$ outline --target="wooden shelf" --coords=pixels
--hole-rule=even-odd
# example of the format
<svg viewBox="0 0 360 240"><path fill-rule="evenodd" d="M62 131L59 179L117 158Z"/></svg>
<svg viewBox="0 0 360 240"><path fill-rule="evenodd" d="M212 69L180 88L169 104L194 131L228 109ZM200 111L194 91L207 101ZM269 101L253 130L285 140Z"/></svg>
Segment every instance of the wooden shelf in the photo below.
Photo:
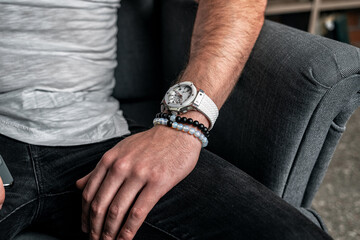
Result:
<svg viewBox="0 0 360 240"><path fill-rule="evenodd" d="M284 2L282 3L277 1L277 2L272 3L270 2L267 8L266 13L268 15L276 15L293 13L304 12L308 12L312 10L314 5L313 2L293 2L295 3L288 2ZM319 6L319 10L321 11L342 10L360 8L360 1L358 0L350 0L334 1L336 0L331 1L327 0L328 1L323 1Z"/></svg>
<svg viewBox="0 0 360 240"><path fill-rule="evenodd" d="M324 1L320 6L320 10L323 11L342 10L353 9L360 8L360 1L358 0L345 0L341 1Z"/></svg>
<svg viewBox="0 0 360 240"><path fill-rule="evenodd" d="M328 11L354 9L360 8L360 0L315 0L304 2L294 1L292 2L288 0L286 1L281 1L269 2L266 12L266 15L270 16L271 15L278 15L296 13L306 12L310 12L309 27L309 32L315 33L315 27L318 19L321 12Z"/></svg>
<svg viewBox="0 0 360 240"><path fill-rule="evenodd" d="M291 3L287 2L281 3L282 2L278 2L274 3L269 3L267 8L266 11L266 15L276 15L294 13L303 12L307 12L311 11L312 7L313 4L311 2L305 3L296 3L298 2Z"/></svg>

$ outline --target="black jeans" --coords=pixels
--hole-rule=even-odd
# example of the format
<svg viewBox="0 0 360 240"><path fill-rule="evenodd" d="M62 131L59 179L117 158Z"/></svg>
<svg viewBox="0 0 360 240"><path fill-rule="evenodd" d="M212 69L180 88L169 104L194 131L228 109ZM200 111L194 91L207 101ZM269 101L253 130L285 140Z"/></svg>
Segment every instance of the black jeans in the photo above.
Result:
<svg viewBox="0 0 360 240"><path fill-rule="evenodd" d="M238 168L207 150L202 150L197 166L192 173L163 197L149 214L136 236L135 240L192 239L299 239L331 239L328 235L298 211ZM75 188L75 181L92 170L105 152L124 138L117 138L98 143L66 147L60 147L38 146L25 143L0 135L0 152L8 166L15 180L14 185L6 190L6 199L0 214L0 239L9 240L26 228L30 228L48 233L62 239L88 239L80 230L81 198L81 192ZM146 129L130 124L132 134Z"/></svg>

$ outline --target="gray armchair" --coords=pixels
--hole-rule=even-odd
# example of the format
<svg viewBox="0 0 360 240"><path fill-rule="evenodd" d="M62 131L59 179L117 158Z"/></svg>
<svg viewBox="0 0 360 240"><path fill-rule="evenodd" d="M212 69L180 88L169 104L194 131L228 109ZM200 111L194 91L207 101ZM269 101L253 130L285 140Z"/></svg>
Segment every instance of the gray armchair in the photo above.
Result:
<svg viewBox="0 0 360 240"><path fill-rule="evenodd" d="M272 22L267 21L264 26L250 58L234 91L222 109L217 123L214 128L208 149L231 162L252 176L291 204L321 227L325 228L319 216L309 208L323 178L339 139L344 131L346 122L360 103L360 52L358 48L313 35ZM166 89L184 67L187 59L192 27L196 12L196 6L192 0L170 0L164 1L142 0L123 1L119 12L118 55L119 66L116 72L117 85L113 95L119 99L125 115L141 124L150 126L155 113L159 110L159 102ZM16 240L33 239L53 239L44 235L28 232L19 236ZM149 91L153 85L160 86L163 91Z"/></svg>

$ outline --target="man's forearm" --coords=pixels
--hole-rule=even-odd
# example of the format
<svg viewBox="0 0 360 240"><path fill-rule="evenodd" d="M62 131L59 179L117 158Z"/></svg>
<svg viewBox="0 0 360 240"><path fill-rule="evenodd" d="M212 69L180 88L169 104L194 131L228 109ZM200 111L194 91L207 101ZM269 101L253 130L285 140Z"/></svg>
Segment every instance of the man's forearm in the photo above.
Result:
<svg viewBox="0 0 360 240"><path fill-rule="evenodd" d="M198 0L199 4L192 37L189 62L180 80L181 81L192 81L199 88L203 89L208 96L212 99L219 108L223 105L229 95L234 87L246 63L258 36L264 21L264 13L266 6L266 0Z"/></svg>

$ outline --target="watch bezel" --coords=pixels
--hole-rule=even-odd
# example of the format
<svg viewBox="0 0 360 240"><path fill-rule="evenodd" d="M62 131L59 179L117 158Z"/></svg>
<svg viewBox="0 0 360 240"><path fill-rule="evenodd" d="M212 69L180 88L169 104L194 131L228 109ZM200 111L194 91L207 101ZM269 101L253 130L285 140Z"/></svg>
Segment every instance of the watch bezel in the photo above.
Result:
<svg viewBox="0 0 360 240"><path fill-rule="evenodd" d="M164 97L164 103L170 111L175 111L182 112L190 109L187 109L191 106L197 95L197 90L195 86L192 82L181 82L179 83L178 83L169 88ZM191 89L191 94L189 98L183 102L179 104L174 104L169 102L169 94L171 91L180 86L189 86Z"/></svg>

